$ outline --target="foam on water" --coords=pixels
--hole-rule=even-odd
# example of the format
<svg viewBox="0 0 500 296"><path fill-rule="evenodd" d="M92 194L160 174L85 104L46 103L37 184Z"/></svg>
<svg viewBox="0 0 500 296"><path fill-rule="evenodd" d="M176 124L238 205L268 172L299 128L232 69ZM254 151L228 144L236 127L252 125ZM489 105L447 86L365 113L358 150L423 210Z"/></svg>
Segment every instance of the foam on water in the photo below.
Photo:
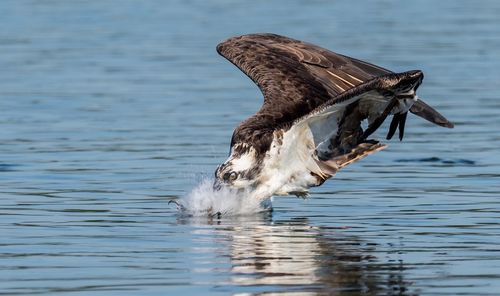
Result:
<svg viewBox="0 0 500 296"><path fill-rule="evenodd" d="M223 215L227 216L244 215L262 212L271 210L271 200L269 199L263 201L250 196L249 192L245 191L236 191L225 188L218 190L213 190L213 180L205 179L193 189L190 193L176 201L179 210L184 214L195 216L216 215Z"/></svg>

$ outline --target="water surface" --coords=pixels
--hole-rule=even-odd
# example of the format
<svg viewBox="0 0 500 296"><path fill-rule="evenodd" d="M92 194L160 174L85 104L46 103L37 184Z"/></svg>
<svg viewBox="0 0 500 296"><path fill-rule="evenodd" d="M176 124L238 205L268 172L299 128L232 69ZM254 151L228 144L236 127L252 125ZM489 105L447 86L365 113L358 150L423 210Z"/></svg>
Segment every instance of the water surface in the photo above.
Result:
<svg viewBox="0 0 500 296"><path fill-rule="evenodd" d="M0 294L11 295L225 295L229 294L344 295L496 295L500 287L500 153L500 116L500 2L496 1L381 1L354 2L350 1L109 1L1 1L0 6L0 222ZM217 218L180 216L168 201L187 194L226 158L233 127L260 107L261 93L244 75L214 52L217 43L231 36L251 32L274 32L306 40L345 54L364 59L396 71L422 69L426 77L418 93L456 124L454 131L433 126L415 117L409 118L404 142L391 141L389 148L341 171L336 178L313 190L310 199L275 198L273 213ZM383 139L384 129L376 135Z"/></svg>

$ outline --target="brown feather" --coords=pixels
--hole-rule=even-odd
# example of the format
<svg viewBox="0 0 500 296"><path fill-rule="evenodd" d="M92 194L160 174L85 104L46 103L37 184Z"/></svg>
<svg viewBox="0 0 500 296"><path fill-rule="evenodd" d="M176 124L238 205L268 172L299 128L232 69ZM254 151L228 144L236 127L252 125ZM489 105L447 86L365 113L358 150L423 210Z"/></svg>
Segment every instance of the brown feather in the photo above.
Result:
<svg viewBox="0 0 500 296"><path fill-rule="evenodd" d="M303 118L322 111L329 106L344 101L368 91L374 90L382 92L396 90L416 81L421 81L423 76L421 71L413 71L397 74L388 70L366 62L335 53L318 46L275 34L252 34L231 38L217 45L217 51L240 69L257 84L264 96L264 102L261 108L257 113L240 124L233 133L232 146L236 143L242 142L251 145L260 153L268 150L273 138L273 132L278 129L286 130L295 122ZM412 108L412 112L438 124L443 122L442 118L421 105L420 109ZM446 120L443 124L452 124Z"/></svg>

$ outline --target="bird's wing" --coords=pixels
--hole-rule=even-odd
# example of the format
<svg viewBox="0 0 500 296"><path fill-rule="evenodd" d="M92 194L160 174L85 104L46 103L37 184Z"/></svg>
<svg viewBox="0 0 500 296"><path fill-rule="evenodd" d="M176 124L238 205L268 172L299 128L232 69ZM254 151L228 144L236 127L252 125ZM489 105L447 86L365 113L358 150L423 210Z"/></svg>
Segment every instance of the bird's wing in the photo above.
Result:
<svg viewBox="0 0 500 296"><path fill-rule="evenodd" d="M390 138L398 126L402 138L406 113L409 107L404 105L406 98L400 96L414 90L420 85L423 75L421 71L410 71L398 74L392 73L377 77L342 93L312 110L306 115L295 120L284 133L281 141L282 145L280 153L286 155L285 159L291 159L295 162L300 162L310 171L324 179L333 176L337 170L349 164L386 147L377 141L367 139L371 134L380 127L389 114L393 114L397 124L391 124L388 136ZM368 126L364 130L361 123L368 118ZM409 100L413 103L413 99Z"/></svg>
<svg viewBox="0 0 500 296"><path fill-rule="evenodd" d="M286 37L273 34L252 34L231 38L217 45L217 51L235 65L257 84L264 96L264 104L259 112L272 117L276 123L291 121L306 114L321 104L354 87L375 77L389 73L390 71L361 61L340 55L314 45L306 43Z"/></svg>
<svg viewBox="0 0 500 296"><path fill-rule="evenodd" d="M408 75L395 74L388 70L366 62L335 53L312 44L273 34L252 34L231 38L217 45L217 51L240 69L257 84L264 96L264 102L260 110L253 116L241 123L236 129L233 135L232 145L236 142L244 142L251 143L264 152L269 146L272 139L272 131L278 128L289 127L298 120L325 109L359 94L373 90L382 91L395 87ZM410 111L434 123L446 126L451 124L435 110L425 104L420 104Z"/></svg>

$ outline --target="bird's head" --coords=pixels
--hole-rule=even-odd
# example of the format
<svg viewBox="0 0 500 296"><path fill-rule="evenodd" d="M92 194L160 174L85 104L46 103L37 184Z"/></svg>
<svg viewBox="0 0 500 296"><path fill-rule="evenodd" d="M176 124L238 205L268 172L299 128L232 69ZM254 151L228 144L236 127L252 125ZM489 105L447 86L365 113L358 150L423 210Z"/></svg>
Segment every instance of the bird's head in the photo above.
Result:
<svg viewBox="0 0 500 296"><path fill-rule="evenodd" d="M258 159L255 149L249 146L237 145L232 147L231 154L226 161L217 167L215 174L214 189L220 189L224 187L236 190L250 190L256 187L258 182L258 178L261 168L261 163Z"/></svg>

